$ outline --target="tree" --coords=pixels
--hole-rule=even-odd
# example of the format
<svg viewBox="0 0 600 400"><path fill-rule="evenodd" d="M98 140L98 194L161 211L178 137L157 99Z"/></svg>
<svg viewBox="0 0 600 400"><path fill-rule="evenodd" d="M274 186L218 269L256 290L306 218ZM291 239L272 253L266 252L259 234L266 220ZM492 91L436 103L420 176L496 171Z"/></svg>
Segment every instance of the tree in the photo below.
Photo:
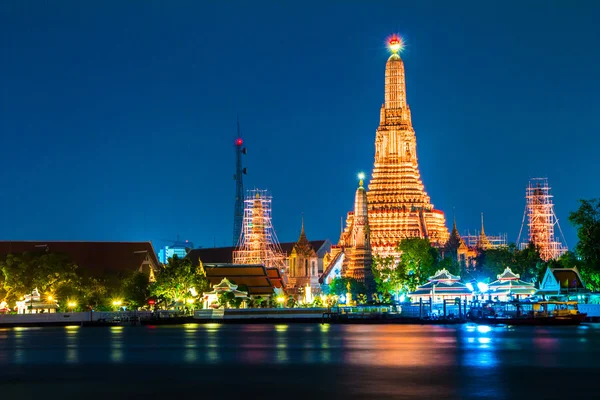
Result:
<svg viewBox="0 0 600 400"><path fill-rule="evenodd" d="M149 285L149 274L137 271L123 282L123 290L124 300L133 308L138 308L144 306L150 294Z"/></svg>
<svg viewBox="0 0 600 400"><path fill-rule="evenodd" d="M346 278L336 277L331 282L329 285L329 289L328 293L340 296L345 295L348 291L348 284L350 284L350 292L355 299L359 294L367 292L366 287L364 283L360 282L353 278L345 277Z"/></svg>
<svg viewBox="0 0 600 400"><path fill-rule="evenodd" d="M407 277L406 284L410 291L414 291L416 287L422 285L428 281L428 277L434 275L437 269L440 258L440 254L438 250L431 246L429 239L415 238L408 238L401 241L398 246L398 249L401 253L400 262L406 270Z"/></svg>
<svg viewBox="0 0 600 400"><path fill-rule="evenodd" d="M296 302L295 298L291 295L290 295L287 300L286 303L286 307L290 308L294 308L295 307L297 302Z"/></svg>
<svg viewBox="0 0 600 400"><path fill-rule="evenodd" d="M577 233L579 241L575 249L575 253L581 260L581 266L580 271L589 289L594 290L600 290L600 198L587 200L583 199L580 200L580 207L575 211L570 213L569 220L577 229Z"/></svg>
<svg viewBox="0 0 600 400"><path fill-rule="evenodd" d="M496 280L497 275L501 274L507 266L508 267L515 268L515 256L516 246L510 247L502 247L492 248L485 250L480 250L476 259L477 270L474 274L473 278L482 281L487 279L492 281Z"/></svg>
<svg viewBox="0 0 600 400"><path fill-rule="evenodd" d="M235 299L235 296L233 292L223 292L225 293L221 293L217 296L218 300L219 306L223 308L227 308L232 304Z"/></svg>
<svg viewBox="0 0 600 400"><path fill-rule="evenodd" d="M375 255L373 259L373 264L372 269L378 292L383 294L386 293L394 293L397 297L401 290L405 289L407 278L407 271L406 264L402 262L396 264L393 256L381 257Z"/></svg>
<svg viewBox="0 0 600 400"><path fill-rule="evenodd" d="M175 254L161 269L157 275L156 280L150 287L150 294L170 303L187 295L192 287L199 293L207 289L209 285L200 267L193 267L191 261L186 258L181 259Z"/></svg>
<svg viewBox="0 0 600 400"><path fill-rule="evenodd" d="M312 306L316 308L319 308L323 307L323 302L320 296L316 296L313 301Z"/></svg>
<svg viewBox="0 0 600 400"><path fill-rule="evenodd" d="M530 242L527 247L522 250L515 252L515 262L513 272L520 274L520 278L525 281L532 282L536 281L540 271L545 269L545 266L540 256L539 250L534 244Z"/></svg>
<svg viewBox="0 0 600 400"><path fill-rule="evenodd" d="M41 252L26 252L21 254L9 254L6 259L0 262L0 267L3 277L4 300L10 304L27 294L31 293L33 289L37 288L41 294L59 294L63 296L67 293L79 296L82 290L81 281L76 272L77 266L71 262L67 256L59 253Z"/></svg>

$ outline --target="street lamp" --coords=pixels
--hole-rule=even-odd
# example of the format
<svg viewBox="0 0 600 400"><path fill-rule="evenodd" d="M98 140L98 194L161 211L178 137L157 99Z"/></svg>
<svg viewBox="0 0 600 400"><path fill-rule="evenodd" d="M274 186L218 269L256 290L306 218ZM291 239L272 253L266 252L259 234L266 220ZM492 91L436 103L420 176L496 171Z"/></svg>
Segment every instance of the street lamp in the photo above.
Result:
<svg viewBox="0 0 600 400"><path fill-rule="evenodd" d="M74 308L78 307L76 302L69 301L71 302L67 302L69 303L67 304L69 309L71 309L71 312L73 312Z"/></svg>
<svg viewBox="0 0 600 400"><path fill-rule="evenodd" d="M285 300L284 296L282 295L278 295L276 301L281 305L279 306L283 308L283 304Z"/></svg>
<svg viewBox="0 0 600 400"><path fill-rule="evenodd" d="M121 306L122 302L121 300L114 300L112 303L113 306L117 307L117 311L120 306Z"/></svg>

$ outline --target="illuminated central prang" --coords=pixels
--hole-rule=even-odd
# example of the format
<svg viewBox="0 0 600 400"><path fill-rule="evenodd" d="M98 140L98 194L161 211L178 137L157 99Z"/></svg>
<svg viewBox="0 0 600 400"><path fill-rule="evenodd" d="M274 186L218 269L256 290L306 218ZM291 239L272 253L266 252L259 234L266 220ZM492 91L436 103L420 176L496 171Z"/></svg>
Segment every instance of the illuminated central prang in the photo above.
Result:
<svg viewBox="0 0 600 400"><path fill-rule="evenodd" d="M381 108L379 126L376 132L374 169L367 194L368 202L368 215L370 227L370 240L373 253L382 256L392 255L400 256L395 249L399 241L405 238L414 237L429 238L435 245L443 245L449 236L443 212L435 209L424 189L419 172L416 149L416 136L412 125L410 108L407 103L404 64L399 54L403 46L402 38L397 35L393 35L388 38L388 45L392 53L386 64L385 75L385 101Z"/></svg>

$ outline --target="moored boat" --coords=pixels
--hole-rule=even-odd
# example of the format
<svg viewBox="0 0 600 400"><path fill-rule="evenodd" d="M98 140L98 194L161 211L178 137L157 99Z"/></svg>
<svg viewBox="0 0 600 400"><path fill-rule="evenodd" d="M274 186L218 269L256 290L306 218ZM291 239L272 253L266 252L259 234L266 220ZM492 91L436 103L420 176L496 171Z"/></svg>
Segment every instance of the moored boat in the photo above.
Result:
<svg viewBox="0 0 600 400"><path fill-rule="evenodd" d="M478 307L472 307L467 316L472 322L483 324L530 325L580 325L585 319L588 314L579 312L575 301L542 301L530 303L524 302L492 303Z"/></svg>

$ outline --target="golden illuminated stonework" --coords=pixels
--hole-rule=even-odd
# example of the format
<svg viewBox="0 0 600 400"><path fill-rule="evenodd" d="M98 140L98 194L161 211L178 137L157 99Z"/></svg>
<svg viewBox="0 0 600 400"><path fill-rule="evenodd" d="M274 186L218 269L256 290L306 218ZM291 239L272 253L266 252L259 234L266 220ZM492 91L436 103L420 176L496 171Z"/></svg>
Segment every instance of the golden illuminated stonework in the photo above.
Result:
<svg viewBox="0 0 600 400"><path fill-rule="evenodd" d="M385 73L385 102L381 107L380 124L376 132L374 168L367 195L368 201L368 215L371 233L370 237L373 253L381 256L398 255L395 249L400 240L411 237L429 238L434 245L443 245L448 239L449 233L445 223L444 212L435 209L424 189L419 172L416 149L416 136L412 126L410 109L406 100L406 91L404 65L400 55L394 52L387 61Z"/></svg>

